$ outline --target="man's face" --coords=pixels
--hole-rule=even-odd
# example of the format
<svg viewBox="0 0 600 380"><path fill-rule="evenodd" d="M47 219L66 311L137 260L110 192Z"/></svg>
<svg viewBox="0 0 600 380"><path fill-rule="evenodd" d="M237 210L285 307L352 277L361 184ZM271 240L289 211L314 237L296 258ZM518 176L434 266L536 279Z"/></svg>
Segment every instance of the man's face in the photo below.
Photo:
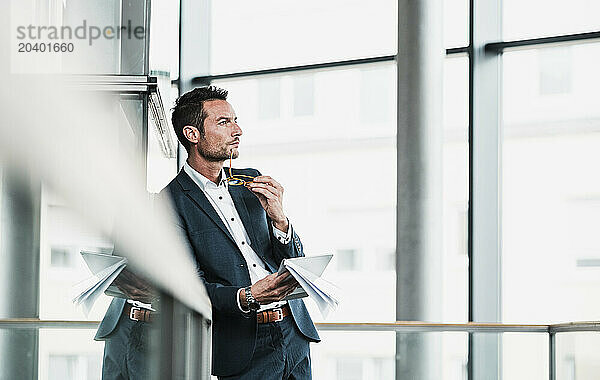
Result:
<svg viewBox="0 0 600 380"><path fill-rule="evenodd" d="M200 136L196 147L200 156L208 160L217 162L227 160L233 152L233 158L237 158L239 155L238 149L239 145L239 138L242 134L242 130L237 123L237 118L234 109L227 101L221 100L211 100L204 102L203 106L207 116L204 121L204 136Z"/></svg>

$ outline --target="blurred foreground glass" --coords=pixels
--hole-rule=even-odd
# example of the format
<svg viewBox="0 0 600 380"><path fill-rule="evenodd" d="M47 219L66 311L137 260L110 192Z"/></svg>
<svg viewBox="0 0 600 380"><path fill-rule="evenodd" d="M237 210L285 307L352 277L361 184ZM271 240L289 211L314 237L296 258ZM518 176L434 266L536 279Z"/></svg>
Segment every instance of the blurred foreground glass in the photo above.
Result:
<svg viewBox="0 0 600 380"><path fill-rule="evenodd" d="M600 73L595 65L600 59L600 43L504 52L503 126L502 189L502 298L503 322L532 322L545 323L597 319L600 314L600 303L596 302L600 283L600 237L598 233L600 209L600 137L600 99L597 94L600 83Z"/></svg>

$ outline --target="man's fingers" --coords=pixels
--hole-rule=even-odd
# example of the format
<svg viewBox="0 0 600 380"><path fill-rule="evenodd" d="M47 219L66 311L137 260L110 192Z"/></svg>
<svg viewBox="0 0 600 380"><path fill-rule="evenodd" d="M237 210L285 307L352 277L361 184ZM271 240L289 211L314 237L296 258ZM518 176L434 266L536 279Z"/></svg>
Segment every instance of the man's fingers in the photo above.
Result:
<svg viewBox="0 0 600 380"><path fill-rule="evenodd" d="M281 196L280 190L270 184L257 183L253 183L248 185L248 187L252 190L253 190L257 188L262 188L267 190L278 197Z"/></svg>
<svg viewBox="0 0 600 380"><path fill-rule="evenodd" d="M276 199L276 196L272 193L269 191L262 188L260 188L254 187L256 188L251 188L251 191L258 193L264 196L265 196L265 198L272 200Z"/></svg>
<svg viewBox="0 0 600 380"><path fill-rule="evenodd" d="M278 284L286 281L291 275L292 274L288 271L280 275L274 274L276 275L275 279Z"/></svg>
<svg viewBox="0 0 600 380"><path fill-rule="evenodd" d="M253 182L258 183L268 183L278 190L282 192L283 192L284 189L282 185L280 184L275 180L269 176L259 176L254 178Z"/></svg>

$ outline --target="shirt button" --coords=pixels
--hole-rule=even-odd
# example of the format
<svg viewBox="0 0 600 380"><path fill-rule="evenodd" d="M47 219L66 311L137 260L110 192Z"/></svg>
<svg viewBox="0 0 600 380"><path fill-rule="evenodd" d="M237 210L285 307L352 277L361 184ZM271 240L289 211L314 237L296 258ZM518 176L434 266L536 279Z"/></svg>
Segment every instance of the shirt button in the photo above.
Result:
<svg viewBox="0 0 600 380"><path fill-rule="evenodd" d="M231 221L234 221L234 218L231 218Z"/></svg>
<svg viewBox="0 0 600 380"><path fill-rule="evenodd" d="M243 241L240 243L243 245L246 243Z"/></svg>
<svg viewBox="0 0 600 380"><path fill-rule="evenodd" d="M219 200L222 200L224 198L221 196L219 196Z"/></svg>
<svg viewBox="0 0 600 380"><path fill-rule="evenodd" d="M253 264L253 267L256 267L256 264Z"/></svg>
<svg viewBox="0 0 600 380"><path fill-rule="evenodd" d="M240 264L240 267L244 267L244 264Z"/></svg>

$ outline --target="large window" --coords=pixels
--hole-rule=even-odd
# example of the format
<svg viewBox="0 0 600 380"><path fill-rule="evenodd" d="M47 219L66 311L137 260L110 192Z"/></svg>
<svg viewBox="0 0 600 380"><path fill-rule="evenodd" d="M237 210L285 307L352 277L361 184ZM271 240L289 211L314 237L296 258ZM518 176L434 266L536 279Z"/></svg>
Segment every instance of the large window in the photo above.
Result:
<svg viewBox="0 0 600 380"><path fill-rule="evenodd" d="M597 92L600 76L594 64L600 60L600 43L523 50L504 54L504 81L503 200L503 317L505 322L555 322L596 319L600 313L600 306L595 302L597 291L600 287L600 240L596 232L600 213L600 179L597 175L600 161L600 103Z"/></svg>
<svg viewBox="0 0 600 380"><path fill-rule="evenodd" d="M302 238L307 254L334 253L334 261L327 277L343 289L344 294L368 300L377 308L367 307L358 302L343 302L335 314L327 320L394 320L395 278L393 255L395 248L395 111L395 64L383 63L319 71L263 76L238 80L222 80L213 83L230 91L230 101L235 108L243 132L240 158L233 165L240 167L254 167L280 181L287 190L285 198L287 212L295 228ZM369 286L364 286L357 278L369 279ZM316 308L313 317L321 319Z"/></svg>

